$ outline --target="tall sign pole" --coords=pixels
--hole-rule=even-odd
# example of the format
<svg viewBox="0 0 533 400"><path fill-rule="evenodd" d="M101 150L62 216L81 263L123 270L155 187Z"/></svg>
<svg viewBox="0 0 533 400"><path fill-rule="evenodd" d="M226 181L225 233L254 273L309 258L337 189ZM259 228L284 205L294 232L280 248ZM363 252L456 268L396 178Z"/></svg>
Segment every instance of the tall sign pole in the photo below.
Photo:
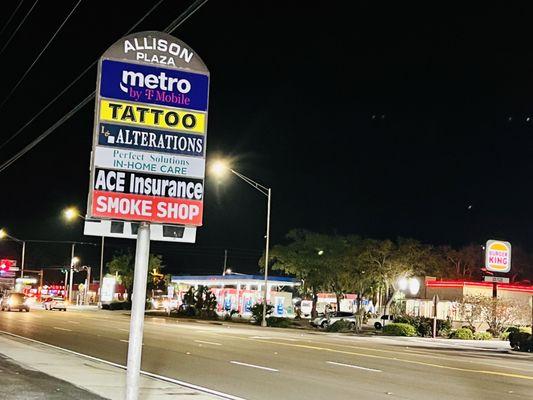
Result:
<svg viewBox="0 0 533 400"><path fill-rule="evenodd" d="M150 225L146 221L140 224L137 236L133 291L131 316L128 349L126 387L126 399L131 400L138 399L139 383L142 349L144 319L147 279L149 258L150 240Z"/></svg>
<svg viewBox="0 0 533 400"><path fill-rule="evenodd" d="M85 233L102 236L101 271L103 263L103 236L116 237L126 233L124 227L127 221L132 228L128 236L137 239L133 291L131 295L132 307L128 351L126 400L137 400L142 353L143 325L145 308L147 275L149 260L150 240L164 240L169 235L185 242L194 243L196 228L203 224L203 211L209 80L209 71L199 56L185 43L167 33L149 31L131 34L114 43L99 59L89 193ZM188 230L194 230L193 239L182 233ZM107 226L107 230L95 229L97 225ZM183 238L177 237L181 230Z"/></svg>

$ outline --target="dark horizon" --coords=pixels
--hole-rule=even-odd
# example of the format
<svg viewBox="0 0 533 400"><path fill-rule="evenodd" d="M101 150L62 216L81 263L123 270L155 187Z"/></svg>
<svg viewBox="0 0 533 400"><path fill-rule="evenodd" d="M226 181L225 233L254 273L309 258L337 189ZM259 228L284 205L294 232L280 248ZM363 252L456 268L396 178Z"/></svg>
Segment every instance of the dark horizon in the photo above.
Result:
<svg viewBox="0 0 533 400"><path fill-rule="evenodd" d="M508 6L461 9L397 5L386 7L365 2L358 5L335 3L335 7L278 3L282 8L267 3L209 2L173 33L199 53L211 71L207 161L224 154L235 159L235 169L272 189L272 244L280 243L291 228L303 228L323 233L354 234L377 238L409 237L435 245L483 244L489 239L503 239L531 253L533 242L529 221L533 219L532 190L528 182L532 144L533 52L528 48L529 8ZM82 236L82 220L68 225L61 220L61 210L74 204L84 213L87 197L94 105L93 101L40 144L0 174L4 189L0 225L20 239L74 240L99 243L100 238ZM223 184L207 174L203 227L198 230L197 245L151 242L152 253L163 254L168 273L212 273L223 270L224 249L228 249L228 264L238 272L251 273L259 269L257 262L263 251L266 210L265 198L234 176ZM153 5L127 8L125 2L105 3L105 18L101 2L82 3L17 91L0 110L4 123L1 144L119 38ZM4 93L13 87L75 3L71 2L56 7L40 2L4 52ZM96 71L94 67L59 101L2 150L5 161L59 119L95 88ZM136 30L163 30L190 2L164 2ZM53 265L69 261L70 246L29 245L26 253L29 267L48 259ZM134 249L134 240L107 239L106 260L123 247ZM81 257L92 265L99 265L99 247L81 249ZM19 245L0 241L2 258L21 254ZM16 4L6 5L0 23L3 27ZM2 36L5 41L14 24Z"/></svg>

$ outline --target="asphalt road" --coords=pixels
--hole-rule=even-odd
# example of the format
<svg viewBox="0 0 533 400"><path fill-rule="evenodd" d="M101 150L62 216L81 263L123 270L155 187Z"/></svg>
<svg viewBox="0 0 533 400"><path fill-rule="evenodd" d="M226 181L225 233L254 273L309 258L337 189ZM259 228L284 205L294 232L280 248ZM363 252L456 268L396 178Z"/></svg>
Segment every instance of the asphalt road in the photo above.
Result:
<svg viewBox="0 0 533 400"><path fill-rule="evenodd" d="M533 391L533 356L505 353L505 344L480 341L476 348L455 341L408 338L361 337L325 334L303 331L254 327L240 324L220 325L195 322L184 322L173 319L147 317L145 323L142 370L180 380L248 399L459 399L531 399ZM9 312L0 313L0 330L9 332L121 364L126 362L129 317L117 311L33 311L29 313Z"/></svg>

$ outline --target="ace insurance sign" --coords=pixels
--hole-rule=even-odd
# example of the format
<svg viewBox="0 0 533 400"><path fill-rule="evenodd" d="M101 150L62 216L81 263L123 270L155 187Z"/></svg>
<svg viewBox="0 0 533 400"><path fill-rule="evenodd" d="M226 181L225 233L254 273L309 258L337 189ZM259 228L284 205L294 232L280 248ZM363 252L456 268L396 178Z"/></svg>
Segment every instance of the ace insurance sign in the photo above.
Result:
<svg viewBox="0 0 533 400"><path fill-rule="evenodd" d="M123 38L110 47L102 56L99 62L90 184L87 213L90 218L136 221L193 226L202 226L209 83L209 71L198 55L186 44L174 37L165 33L151 31L132 34Z"/></svg>

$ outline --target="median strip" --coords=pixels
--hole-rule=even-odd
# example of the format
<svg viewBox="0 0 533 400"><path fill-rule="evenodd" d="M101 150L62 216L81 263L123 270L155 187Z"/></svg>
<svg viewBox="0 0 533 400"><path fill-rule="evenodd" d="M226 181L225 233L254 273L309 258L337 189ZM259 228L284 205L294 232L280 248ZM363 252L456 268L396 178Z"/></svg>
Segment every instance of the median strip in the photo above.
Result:
<svg viewBox="0 0 533 400"><path fill-rule="evenodd" d="M245 366L258 369L266 370L272 372L280 372L276 369L256 365L235 361L230 361L230 363L238 365Z"/></svg>

